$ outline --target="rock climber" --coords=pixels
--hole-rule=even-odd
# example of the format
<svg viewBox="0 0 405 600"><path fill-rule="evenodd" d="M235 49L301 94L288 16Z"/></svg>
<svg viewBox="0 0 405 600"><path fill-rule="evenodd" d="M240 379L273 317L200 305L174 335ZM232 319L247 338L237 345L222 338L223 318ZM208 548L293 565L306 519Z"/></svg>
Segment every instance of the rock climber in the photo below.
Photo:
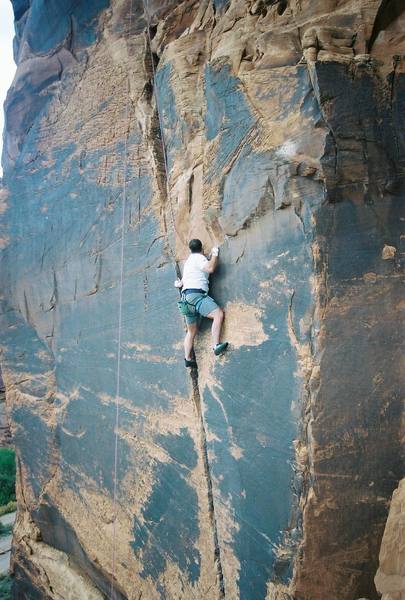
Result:
<svg viewBox="0 0 405 600"><path fill-rule="evenodd" d="M190 255L184 265L182 279L175 280L175 286L182 289L180 305L186 310L180 310L185 317L187 327L187 331L184 342L185 362L185 367L197 367L193 349L194 340L198 332L198 321L199 315L212 319L212 337L214 354L218 356L225 352L228 346L228 342L220 342L221 329L224 317L224 312L208 294L209 284L209 275L215 271L218 262L219 250L218 246L213 248L209 260L204 256L202 242L198 239L192 239L189 243Z"/></svg>

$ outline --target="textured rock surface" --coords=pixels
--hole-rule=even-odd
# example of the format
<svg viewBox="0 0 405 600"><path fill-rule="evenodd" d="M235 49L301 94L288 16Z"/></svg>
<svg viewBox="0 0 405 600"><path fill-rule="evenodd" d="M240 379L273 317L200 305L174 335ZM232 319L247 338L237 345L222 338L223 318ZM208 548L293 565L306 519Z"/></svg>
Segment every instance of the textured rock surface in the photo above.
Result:
<svg viewBox="0 0 405 600"><path fill-rule="evenodd" d="M279 0L149 1L153 58L157 69L156 89L170 172L166 182L143 5L137 0L51 2L14 0L18 70L6 103L5 175L1 192L1 356L18 455L18 514L14 549L15 598L108 598L112 579L115 598L197 598L330 600L377 599L373 581L390 498L403 472L401 453L401 312L404 308L400 279L405 161L404 112L404 15L399 2ZM209 332L205 330L197 345L198 377L190 380L181 363L182 322L176 312L173 258L185 259L188 238L198 236L207 244L222 243L221 266L212 283L213 294L226 308L226 332L232 351L215 362L209 350ZM122 336L118 337L121 304Z"/></svg>
<svg viewBox="0 0 405 600"><path fill-rule="evenodd" d="M7 412L6 401L5 389L1 374L0 375L0 447L6 447L11 445L12 440L9 420Z"/></svg>
<svg viewBox="0 0 405 600"><path fill-rule="evenodd" d="M397 490L394 492L387 522L384 533L379 557L380 565L375 579L377 589L382 595L382 600L404 600L405 596L405 559L404 555L405 547L405 479L402 479Z"/></svg>

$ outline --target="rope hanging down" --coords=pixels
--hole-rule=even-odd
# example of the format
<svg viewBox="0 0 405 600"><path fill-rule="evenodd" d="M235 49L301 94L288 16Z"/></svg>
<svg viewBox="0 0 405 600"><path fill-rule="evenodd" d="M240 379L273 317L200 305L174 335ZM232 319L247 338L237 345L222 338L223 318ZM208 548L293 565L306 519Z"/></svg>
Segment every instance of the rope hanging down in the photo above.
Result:
<svg viewBox="0 0 405 600"><path fill-rule="evenodd" d="M127 123L127 129L124 142L124 153L123 176L121 226L120 261L119 295L118 312L117 358L116 377L115 404L115 430L114 453L114 471L113 494L113 528L112 551L112 568L110 594L110 600L115 600L116 559L116 532L117 510L117 496L118 484L117 480L118 466L118 434L120 421L119 406L121 371L121 351L122 329L122 315L123 293L125 232L125 219L127 200L127 178L128 156L128 139L130 127L130 116L129 112L130 92L130 82L128 76L127 83L128 87L127 92L127 96L125 122ZM131 33L132 27L133 5L133 0L131 0L129 20L129 36Z"/></svg>
<svg viewBox="0 0 405 600"><path fill-rule="evenodd" d="M125 120L128 125L124 145L124 153L122 199L121 226L120 261L119 296L117 348L116 384L115 397L115 426L114 459L113 507L112 567L110 591L110 600L115 600L116 560L116 543L117 501L118 483L117 479L118 467L118 434L120 422L119 406L120 390L121 368L122 315L123 293L125 233L125 219L127 200L127 183L128 149L129 124L130 83L128 78L126 113ZM162 121L158 95L156 91L156 72L151 44L150 25L150 19L146 0L142 0L143 7L147 25L147 34L153 77L153 92L155 97L160 131L165 173L167 201L168 200L173 230L178 234L175 224L174 212L170 197L168 164L163 125ZM169 239L167 239L169 248L175 267L176 275L181 278L181 272ZM133 0L131 0L129 20L129 37L132 30L133 6Z"/></svg>

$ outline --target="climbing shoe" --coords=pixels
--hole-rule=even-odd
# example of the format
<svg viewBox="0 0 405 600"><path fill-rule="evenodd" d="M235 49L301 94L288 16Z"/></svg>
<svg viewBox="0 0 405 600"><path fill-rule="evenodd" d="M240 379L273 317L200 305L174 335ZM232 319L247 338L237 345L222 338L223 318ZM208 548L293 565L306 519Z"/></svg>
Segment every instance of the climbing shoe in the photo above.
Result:
<svg viewBox="0 0 405 600"><path fill-rule="evenodd" d="M187 368L197 368L197 363L195 359L187 360L189 359L184 359L186 369Z"/></svg>
<svg viewBox="0 0 405 600"><path fill-rule="evenodd" d="M214 354L217 356L221 355L221 354L227 350L228 346L228 342L218 343L214 348Z"/></svg>

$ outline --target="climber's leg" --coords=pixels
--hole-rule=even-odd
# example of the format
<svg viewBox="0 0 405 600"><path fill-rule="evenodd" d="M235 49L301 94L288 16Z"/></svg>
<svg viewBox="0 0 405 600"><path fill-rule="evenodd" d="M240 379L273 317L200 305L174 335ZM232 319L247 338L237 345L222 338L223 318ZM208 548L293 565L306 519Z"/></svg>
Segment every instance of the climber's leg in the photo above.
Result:
<svg viewBox="0 0 405 600"><path fill-rule="evenodd" d="M187 323L187 332L184 340L184 344L185 360L190 361L194 360L193 346L195 337L196 337L198 330L198 325L197 321L193 323Z"/></svg>
<svg viewBox="0 0 405 600"><path fill-rule="evenodd" d="M218 307L213 311L208 314L207 317L213 320L212 327L212 338L214 347L214 351L217 356L227 349L228 344L227 342L219 343L224 316L224 310Z"/></svg>
<svg viewBox="0 0 405 600"><path fill-rule="evenodd" d="M207 317L213 320L211 334L212 332L212 339L215 347L219 342L220 336L224 315L224 311L219 307L207 315Z"/></svg>

